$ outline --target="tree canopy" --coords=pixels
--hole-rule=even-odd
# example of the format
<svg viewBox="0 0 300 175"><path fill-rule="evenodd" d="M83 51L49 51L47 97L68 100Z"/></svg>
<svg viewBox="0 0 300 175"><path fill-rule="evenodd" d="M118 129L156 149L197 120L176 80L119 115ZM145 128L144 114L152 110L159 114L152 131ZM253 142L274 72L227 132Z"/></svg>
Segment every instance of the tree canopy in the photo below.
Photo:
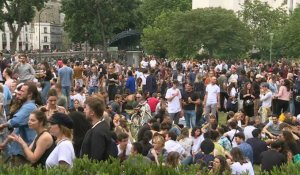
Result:
<svg viewBox="0 0 300 175"><path fill-rule="evenodd" d="M275 33L274 38L277 37L276 33L285 25L288 19L288 15L284 9L280 8L273 9L268 3L262 2L258 0L252 1L245 1L241 11L239 12L239 16L243 22L247 24L250 29L251 35L251 44L260 51L262 58L269 54L270 42L270 34Z"/></svg>
<svg viewBox="0 0 300 175"><path fill-rule="evenodd" d="M1 20L0 18L0 22L7 22L8 27L10 31L12 34L12 38L11 53L14 53L16 49L17 42L17 38L19 37L21 30L25 24L29 24L33 19L35 15L35 11L38 10L42 10L40 9L44 7L45 2L47 2L47 0L1 0L0 3L0 7L4 7L5 9L6 10L1 10L0 14Z"/></svg>
<svg viewBox="0 0 300 175"><path fill-rule="evenodd" d="M148 54L165 54L172 57L182 57L180 58L194 57L198 52L202 48L208 52L212 56L227 57L238 56L246 52L250 48L249 42L250 36L248 28L237 18L233 11L226 10L221 8L205 8L184 12L180 12L169 14L163 13L155 20L154 24L144 29L143 34L142 43Z"/></svg>
<svg viewBox="0 0 300 175"><path fill-rule="evenodd" d="M277 44L282 47L278 47L281 48L283 55L287 55L287 56L299 58L300 56L300 11L300 6L298 6L294 11L289 21L285 27L283 27L283 28L279 34L277 42Z"/></svg>
<svg viewBox="0 0 300 175"><path fill-rule="evenodd" d="M188 11L192 9L192 0L143 0L141 5L140 6L139 10L141 13L143 17L143 25L145 26L152 25L156 18L157 17L163 12L170 12L170 13L174 11Z"/></svg>
<svg viewBox="0 0 300 175"><path fill-rule="evenodd" d="M73 42L82 42L87 41L91 43L98 43L102 42L105 50L107 45L108 41L114 34L130 28L135 28L138 22L138 17L139 15L137 11L140 1L136 0L116 0L118 1L110 0L62 0L62 11L65 15L65 30L68 32L69 36Z"/></svg>

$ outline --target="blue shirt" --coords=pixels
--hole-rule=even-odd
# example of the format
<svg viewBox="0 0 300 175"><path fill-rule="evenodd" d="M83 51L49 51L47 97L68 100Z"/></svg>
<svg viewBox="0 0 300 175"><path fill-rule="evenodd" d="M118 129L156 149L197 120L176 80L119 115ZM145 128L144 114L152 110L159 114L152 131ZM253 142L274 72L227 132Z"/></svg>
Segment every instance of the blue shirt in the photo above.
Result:
<svg viewBox="0 0 300 175"><path fill-rule="evenodd" d="M130 76L129 76L126 82L126 89L129 89L131 94L135 93L135 81L134 77Z"/></svg>
<svg viewBox="0 0 300 175"><path fill-rule="evenodd" d="M72 85L73 70L70 67L64 66L58 70L58 75L60 79L60 82L62 87L67 87L65 86L71 87Z"/></svg>
<svg viewBox="0 0 300 175"><path fill-rule="evenodd" d="M253 150L250 144L246 143L247 142L243 142L239 145L238 146L238 147L246 158L248 158L251 162L253 165Z"/></svg>
<svg viewBox="0 0 300 175"><path fill-rule="evenodd" d="M28 121L30 113L37 109L36 105L34 101L28 101L24 103L16 114L14 114L13 118L8 121L8 126L14 128L14 132L16 135L20 135L22 138L28 145L32 143L33 142L36 135L36 132L28 127ZM16 142L11 142L9 146L8 144L8 154L11 155L23 155L23 151L19 144Z"/></svg>

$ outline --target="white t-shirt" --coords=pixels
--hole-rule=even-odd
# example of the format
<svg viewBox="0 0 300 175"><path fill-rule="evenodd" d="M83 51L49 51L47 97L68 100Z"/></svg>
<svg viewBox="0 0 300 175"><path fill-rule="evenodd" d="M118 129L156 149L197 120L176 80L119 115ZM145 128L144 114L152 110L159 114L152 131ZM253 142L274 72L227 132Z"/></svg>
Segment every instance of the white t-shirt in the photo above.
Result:
<svg viewBox="0 0 300 175"><path fill-rule="evenodd" d="M149 74L144 74L139 77L142 79L142 85L146 85L146 79L148 75Z"/></svg>
<svg viewBox="0 0 300 175"><path fill-rule="evenodd" d="M244 129L245 141L247 141L247 139L253 138L252 131L256 129L256 127L249 125L250 126L246 126Z"/></svg>
<svg viewBox="0 0 300 175"><path fill-rule="evenodd" d="M235 72L235 74L231 74L231 75L228 80L229 84L230 83L234 81L237 81L238 80L238 76Z"/></svg>
<svg viewBox="0 0 300 175"><path fill-rule="evenodd" d="M217 85L208 84L206 88L207 95L206 104L215 104L219 101L217 101L217 96L220 92L220 87Z"/></svg>
<svg viewBox="0 0 300 175"><path fill-rule="evenodd" d="M143 68L147 68L149 64L148 62L143 60L142 62L141 60L141 67Z"/></svg>
<svg viewBox="0 0 300 175"><path fill-rule="evenodd" d="M48 168L53 167L59 165L59 162L62 161L66 162L68 164L72 167L73 165L73 161L75 158L75 154L72 142L69 140L64 140L57 144L57 145L55 148L48 157L46 161L46 167Z"/></svg>
<svg viewBox="0 0 300 175"><path fill-rule="evenodd" d="M155 68L157 63L155 59L150 61L150 66L151 68Z"/></svg>
<svg viewBox="0 0 300 175"><path fill-rule="evenodd" d="M199 151L201 143L204 141L204 134L201 134L199 137L195 138L193 138L192 152L197 153Z"/></svg>
<svg viewBox="0 0 300 175"><path fill-rule="evenodd" d="M132 144L128 143L126 147L126 152L125 150L126 154L125 152L126 156L129 156L131 152L132 146ZM122 152L120 148L120 145L117 145L118 151L118 155L122 154Z"/></svg>
<svg viewBox="0 0 300 175"><path fill-rule="evenodd" d="M86 99L84 95L82 95L79 93L76 94L72 96L71 97L72 100L76 100L75 99L79 100L80 105L83 106Z"/></svg>
<svg viewBox="0 0 300 175"><path fill-rule="evenodd" d="M265 94L266 95L260 94L260 101L262 101L262 107L266 107L270 108L272 105L272 93L273 92L269 91Z"/></svg>
<svg viewBox="0 0 300 175"><path fill-rule="evenodd" d="M169 140L165 142L165 146L164 147L167 151L168 153L173 151L178 152L181 156L185 153L185 149L181 146L181 144L176 141L172 140Z"/></svg>
<svg viewBox="0 0 300 175"><path fill-rule="evenodd" d="M181 111L180 99L182 98L180 91L178 88L174 89L175 88L169 88L166 93L166 94L165 98L169 98L173 96L174 94L179 93L179 95L174 97L171 101L168 101L168 113L176 113Z"/></svg>
<svg viewBox="0 0 300 175"><path fill-rule="evenodd" d="M229 167L231 167L231 171L232 173L230 174L239 175L245 174L247 173L249 175L254 175L254 170L252 165L251 162L244 163L242 166L239 162L236 162L234 163Z"/></svg>

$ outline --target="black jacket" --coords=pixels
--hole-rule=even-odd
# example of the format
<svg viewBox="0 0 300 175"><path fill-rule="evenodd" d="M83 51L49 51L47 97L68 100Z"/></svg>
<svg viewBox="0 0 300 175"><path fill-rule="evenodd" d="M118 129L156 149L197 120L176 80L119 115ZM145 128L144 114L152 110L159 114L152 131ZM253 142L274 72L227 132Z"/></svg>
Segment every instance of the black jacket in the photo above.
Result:
<svg viewBox="0 0 300 175"><path fill-rule="evenodd" d="M84 138L81 149L80 157L82 157L85 155L87 155L89 159L96 160L100 161L108 159L111 153L111 150L110 152L112 146L115 146L113 142L112 141L111 135L108 124L104 121L102 121L93 128L87 131L87 132Z"/></svg>

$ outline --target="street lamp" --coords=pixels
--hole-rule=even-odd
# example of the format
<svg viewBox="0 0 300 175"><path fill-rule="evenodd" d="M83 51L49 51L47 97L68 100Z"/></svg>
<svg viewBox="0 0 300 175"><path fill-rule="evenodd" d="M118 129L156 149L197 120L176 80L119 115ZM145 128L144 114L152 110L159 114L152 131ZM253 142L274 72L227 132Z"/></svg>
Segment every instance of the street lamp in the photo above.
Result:
<svg viewBox="0 0 300 175"><path fill-rule="evenodd" d="M40 19L41 15L44 10L49 9L49 7L45 8L44 8L39 11L38 22L39 20L39 38L38 36L39 40L38 39L39 47L39 60L41 60L41 44L40 39L41 35L40 28L41 27L40 24L41 23Z"/></svg>
<svg viewBox="0 0 300 175"><path fill-rule="evenodd" d="M271 60L269 60L271 64L272 60L272 49L273 41L274 33L270 33L270 58L269 59Z"/></svg>
<svg viewBox="0 0 300 175"><path fill-rule="evenodd" d="M85 31L85 56L87 59L87 39L88 35L87 31Z"/></svg>

